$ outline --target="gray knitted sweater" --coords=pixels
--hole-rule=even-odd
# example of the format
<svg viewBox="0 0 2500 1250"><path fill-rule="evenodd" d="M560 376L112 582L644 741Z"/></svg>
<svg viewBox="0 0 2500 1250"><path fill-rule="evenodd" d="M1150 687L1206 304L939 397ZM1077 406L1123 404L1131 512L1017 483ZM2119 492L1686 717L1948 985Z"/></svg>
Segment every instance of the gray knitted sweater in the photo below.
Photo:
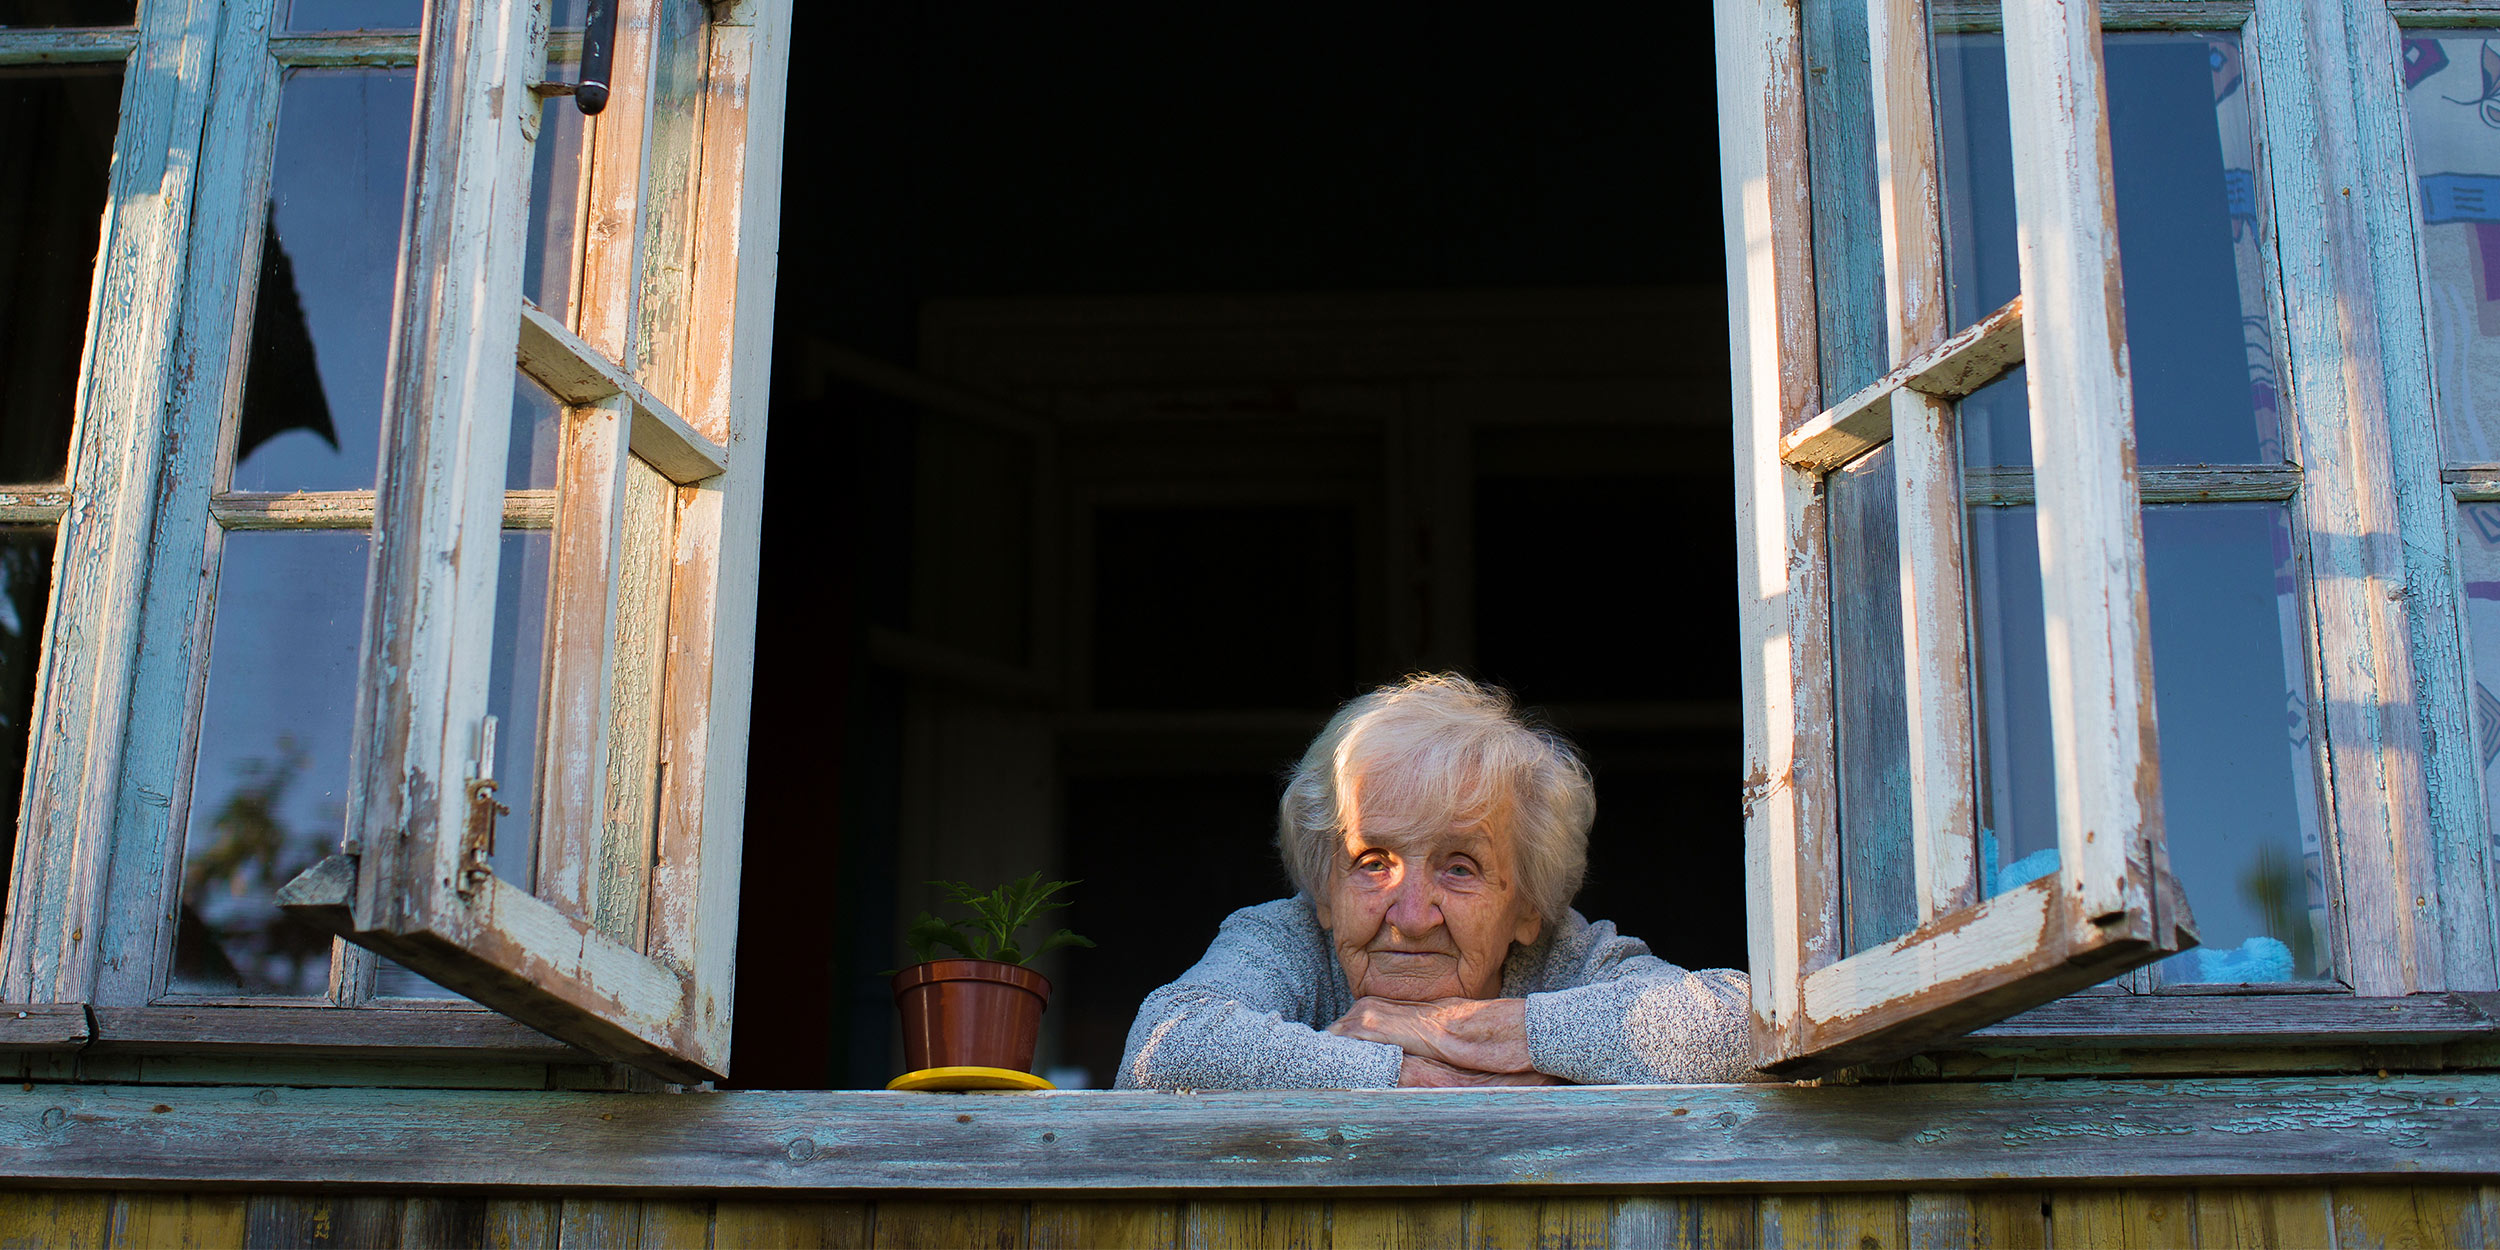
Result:
<svg viewBox="0 0 2500 1250"><path fill-rule="evenodd" d="M1234 912L1197 966L1147 997L1130 1032L1116 1084L1123 1089L1384 1088L1397 1086L1403 1053L1398 1047L1324 1032L1354 1005L1329 937L1306 898L1299 895ZM1716 1083L1771 1079L1750 1067L1749 981L1735 970L1688 971L1652 956L1644 943L1573 911L1538 943L1515 949L1505 965L1502 995L1526 998L1526 1030L1535 1069L1581 1084Z"/></svg>

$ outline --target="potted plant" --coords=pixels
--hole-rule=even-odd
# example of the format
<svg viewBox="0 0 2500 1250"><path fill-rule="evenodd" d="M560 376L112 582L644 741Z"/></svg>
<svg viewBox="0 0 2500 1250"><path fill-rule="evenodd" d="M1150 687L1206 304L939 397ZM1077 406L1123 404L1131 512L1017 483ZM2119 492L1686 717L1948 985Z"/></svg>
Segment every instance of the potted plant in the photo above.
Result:
<svg viewBox="0 0 2500 1250"><path fill-rule="evenodd" d="M978 894L965 882L932 882L971 915L949 920L924 912L908 931L906 939L919 962L894 974L892 986L902 1020L907 1066L912 1073L944 1068L975 1068L1029 1073L1051 985L1027 963L1063 946L1094 946L1089 940L1063 928L1028 949L1020 935L1043 915L1069 905L1066 899L1052 897L1075 881L1043 882L1038 872ZM954 951L962 957L945 957L940 949Z"/></svg>

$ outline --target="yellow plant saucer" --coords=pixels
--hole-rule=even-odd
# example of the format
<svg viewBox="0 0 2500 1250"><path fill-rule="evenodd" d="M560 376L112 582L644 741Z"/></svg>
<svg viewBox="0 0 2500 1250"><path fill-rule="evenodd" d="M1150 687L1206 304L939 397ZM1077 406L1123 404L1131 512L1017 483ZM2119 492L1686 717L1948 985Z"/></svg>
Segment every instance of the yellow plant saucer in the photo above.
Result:
<svg viewBox="0 0 2500 1250"><path fill-rule="evenodd" d="M1052 1090L1056 1088L1052 1083L1031 1073L999 1068L972 1066L941 1066L906 1073L889 1082L888 1090L925 1091L1009 1090Z"/></svg>

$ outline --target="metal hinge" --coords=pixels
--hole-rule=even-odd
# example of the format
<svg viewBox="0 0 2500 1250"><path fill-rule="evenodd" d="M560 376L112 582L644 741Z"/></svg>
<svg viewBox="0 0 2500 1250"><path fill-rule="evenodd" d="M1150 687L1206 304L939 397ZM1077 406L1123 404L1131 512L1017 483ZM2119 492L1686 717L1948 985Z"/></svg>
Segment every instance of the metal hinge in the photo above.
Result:
<svg viewBox="0 0 2500 1250"><path fill-rule="evenodd" d="M466 787L468 803L460 860L458 891L463 896L471 895L479 882L493 873L490 860L495 848L497 816L510 814L510 808L495 799L497 783L493 775L497 718L489 714L482 720L477 761Z"/></svg>

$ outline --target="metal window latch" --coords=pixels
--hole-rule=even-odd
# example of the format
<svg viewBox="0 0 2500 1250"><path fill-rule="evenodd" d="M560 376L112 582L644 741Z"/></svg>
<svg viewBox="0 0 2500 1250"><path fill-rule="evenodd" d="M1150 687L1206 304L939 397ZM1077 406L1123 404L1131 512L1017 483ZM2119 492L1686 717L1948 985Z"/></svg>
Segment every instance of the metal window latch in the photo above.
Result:
<svg viewBox="0 0 2500 1250"><path fill-rule="evenodd" d="M589 0L587 11L579 81L572 94L579 110L585 117L602 112L611 95L612 62L618 16L618 0Z"/></svg>
<svg viewBox="0 0 2500 1250"><path fill-rule="evenodd" d="M497 784L493 775L497 718L488 714L481 723L478 761L474 775L467 783L468 810L463 834L457 892L464 896L473 892L479 882L493 872L490 859L494 851L497 816L509 814L511 809L495 799Z"/></svg>

